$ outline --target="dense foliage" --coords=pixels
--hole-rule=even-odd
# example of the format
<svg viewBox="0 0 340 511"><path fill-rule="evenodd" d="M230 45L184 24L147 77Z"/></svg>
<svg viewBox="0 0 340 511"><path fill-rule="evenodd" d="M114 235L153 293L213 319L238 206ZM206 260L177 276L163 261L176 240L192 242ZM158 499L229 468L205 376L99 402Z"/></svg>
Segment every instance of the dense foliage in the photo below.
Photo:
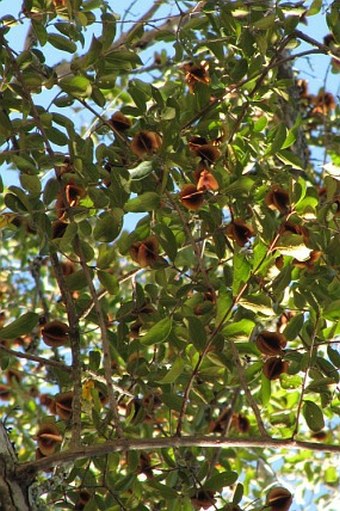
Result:
<svg viewBox="0 0 340 511"><path fill-rule="evenodd" d="M282 511L319 508L335 511L339 476L334 458L339 439L339 370L340 268L339 106L334 95L323 89L313 96L292 69L302 39L309 44L309 59L317 58L317 53L328 54L332 73L340 71L340 2L334 0L324 12L330 30L322 42L305 35L303 23L326 7L316 0L307 9L303 2L227 1L156 1L136 20L132 4L120 18L105 0L24 0L21 11L0 18L1 63L0 136L2 168L18 170L19 184L1 185L0 361L2 370L0 389L2 420L18 453L18 474L35 474L30 490L31 508L93 510L180 510L205 509ZM15 33L29 26L25 47L18 51ZM323 148L324 167L313 166L316 148Z"/></svg>

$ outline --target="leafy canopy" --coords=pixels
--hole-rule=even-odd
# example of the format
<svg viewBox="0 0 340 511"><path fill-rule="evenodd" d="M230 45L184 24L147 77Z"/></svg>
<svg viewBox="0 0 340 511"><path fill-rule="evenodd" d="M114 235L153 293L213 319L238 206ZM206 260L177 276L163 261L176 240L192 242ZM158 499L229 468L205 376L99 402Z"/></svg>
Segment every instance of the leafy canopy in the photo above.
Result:
<svg viewBox="0 0 340 511"><path fill-rule="evenodd" d="M2 174L1 199L1 407L19 458L18 474L37 473L30 492L45 509L125 510L257 509L288 510L294 493L294 509L304 509L303 501L309 490L317 487L313 502L331 511L339 478L332 458L339 442L339 398L336 393L339 377L340 261L339 108L333 95L323 88L315 97L292 70L302 39L309 44L309 59L317 59L317 53L329 55L332 72L339 72L339 1L332 1L325 13L330 33L322 43L305 35L303 23L323 9L322 1L314 1L308 9L301 2L181 1L155 1L142 17L133 19L133 4L120 18L105 0L24 0L20 13L4 15L0 20L1 57L0 134ZM18 23L30 28L24 49L14 44ZM317 147L324 147L326 166L313 165ZM19 184L7 183L9 169L18 171Z"/></svg>

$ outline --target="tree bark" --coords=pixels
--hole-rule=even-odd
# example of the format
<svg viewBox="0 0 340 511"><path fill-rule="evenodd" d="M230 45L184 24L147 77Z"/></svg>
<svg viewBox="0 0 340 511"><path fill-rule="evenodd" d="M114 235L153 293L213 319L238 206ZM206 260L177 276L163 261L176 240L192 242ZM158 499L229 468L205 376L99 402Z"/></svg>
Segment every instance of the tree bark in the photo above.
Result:
<svg viewBox="0 0 340 511"><path fill-rule="evenodd" d="M28 498L28 485L26 481L18 481L16 477L17 459L14 449L8 437L7 431L2 423L0 423L0 511L29 511L30 509Z"/></svg>

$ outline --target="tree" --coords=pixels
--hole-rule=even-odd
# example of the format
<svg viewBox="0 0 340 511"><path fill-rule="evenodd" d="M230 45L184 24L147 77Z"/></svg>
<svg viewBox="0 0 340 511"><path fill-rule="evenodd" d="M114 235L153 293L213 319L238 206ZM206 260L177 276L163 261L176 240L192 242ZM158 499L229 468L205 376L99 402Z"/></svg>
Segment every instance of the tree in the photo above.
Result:
<svg viewBox="0 0 340 511"><path fill-rule="evenodd" d="M0 509L171 510L211 509L284 511L318 504L334 511L339 476L333 457L339 454L339 335L340 331L339 256L339 108L333 95L325 89L313 96L291 67L298 56L329 55L333 73L339 71L339 0L333 1L325 11L330 32L321 43L305 34L302 24L324 7L316 0L307 9L301 2L225 1L155 1L143 15L131 24L133 5L119 18L105 0L24 0L21 12L1 17L1 163L19 171L20 185L1 186L1 397L3 410L0 443ZM22 52L10 42L19 22L31 26ZM311 159L317 146L326 148L322 172ZM129 213L139 214L134 225L123 223ZM298 52L301 40L309 43L308 51ZM167 4L173 4L171 14L163 14Z"/></svg>

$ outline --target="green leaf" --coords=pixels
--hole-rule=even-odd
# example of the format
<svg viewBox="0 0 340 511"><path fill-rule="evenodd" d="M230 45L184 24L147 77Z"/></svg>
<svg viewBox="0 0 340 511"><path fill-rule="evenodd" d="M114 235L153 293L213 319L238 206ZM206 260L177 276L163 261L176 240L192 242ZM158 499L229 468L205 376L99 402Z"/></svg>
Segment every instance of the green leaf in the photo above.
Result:
<svg viewBox="0 0 340 511"><path fill-rule="evenodd" d="M109 293L109 294L114 295L119 291L119 285L116 277L113 275L109 273L104 271L98 270L97 273L98 278L100 282L103 286Z"/></svg>
<svg viewBox="0 0 340 511"><path fill-rule="evenodd" d="M246 297L241 299L239 303L243 307L252 311L256 313L258 312L266 316L272 316L274 312L272 307L272 303L269 297L262 293L256 295L250 295Z"/></svg>
<svg viewBox="0 0 340 511"><path fill-rule="evenodd" d="M150 329L140 340L142 344L149 345L158 344L163 342L167 340L171 332L173 323L171 318L164 318L150 328Z"/></svg>
<svg viewBox="0 0 340 511"><path fill-rule="evenodd" d="M265 17L261 17L260 19L253 23L253 27L260 30L266 30L270 28L275 25L276 17L277 16L273 13L274 14L269 14Z"/></svg>
<svg viewBox="0 0 340 511"><path fill-rule="evenodd" d="M291 341L295 339L301 330L303 326L304 322L304 315L302 314L297 314L297 315L290 319L283 333L287 340L287 341Z"/></svg>
<svg viewBox="0 0 340 511"><path fill-rule="evenodd" d="M219 491L226 487L234 484L238 478L237 472L231 471L227 472L223 472L215 475L208 479L204 484L204 489L212 491Z"/></svg>
<svg viewBox="0 0 340 511"><path fill-rule="evenodd" d="M0 111L0 135L5 138L9 138L13 131L13 128L8 116L6 112L1 110Z"/></svg>
<svg viewBox="0 0 340 511"><path fill-rule="evenodd" d="M262 374L261 382L261 386L260 393L262 405L265 406L269 403L271 395L271 382L267 377Z"/></svg>
<svg viewBox="0 0 340 511"><path fill-rule="evenodd" d="M58 34L52 33L54 34L49 34L47 39L50 44L56 48L62 51L65 51L71 53L75 53L77 49L77 46L75 42L64 36L60 34Z"/></svg>
<svg viewBox="0 0 340 511"><path fill-rule="evenodd" d="M130 199L125 206L125 211L130 212L143 212L150 211L154 210L158 208L160 204L160 198L159 194L149 191L151 192L146 192L135 198Z"/></svg>
<svg viewBox="0 0 340 511"><path fill-rule="evenodd" d="M146 486L156 489L159 494L165 498L172 499L176 498L178 495L176 491L166 485L160 483L154 479L152 480L149 479L146 484Z"/></svg>
<svg viewBox="0 0 340 511"><path fill-rule="evenodd" d="M233 296L236 296L243 284L245 284L247 281L251 272L251 266L247 260L244 253L235 251L233 258L233 281L232 288Z"/></svg>
<svg viewBox="0 0 340 511"><path fill-rule="evenodd" d="M254 127L254 131L257 132L261 132L267 125L268 120L267 119L265 116L262 116L255 122Z"/></svg>
<svg viewBox="0 0 340 511"><path fill-rule="evenodd" d="M255 324L252 320L244 318L236 322L234 321L226 325L222 330L223 335L228 338L244 338L248 339L250 334L254 328Z"/></svg>
<svg viewBox="0 0 340 511"><path fill-rule="evenodd" d="M339 320L340 318L340 300L336 300L332 302L327 306L326 306L323 312L323 316L325 319L334 320L332 321Z"/></svg>
<svg viewBox="0 0 340 511"><path fill-rule="evenodd" d="M238 482L234 491L232 502L235 505L240 503L243 497L244 492L244 488L242 484Z"/></svg>
<svg viewBox="0 0 340 511"><path fill-rule="evenodd" d="M225 193L236 196L250 191L254 184L254 180L247 176L241 176L241 177L229 185L225 188Z"/></svg>
<svg viewBox="0 0 340 511"><path fill-rule="evenodd" d="M332 346L327 346L327 353L330 360L335 367L340 368L340 353L336 350L331 347Z"/></svg>
<svg viewBox="0 0 340 511"><path fill-rule="evenodd" d="M216 326L220 326L219 325L222 320L224 321L227 320L230 312L230 307L232 303L232 298L230 293L226 288L222 287L221 287L219 291L216 303Z"/></svg>
<svg viewBox="0 0 340 511"><path fill-rule="evenodd" d="M14 339L22 335L30 333L37 324L39 319L39 315L33 312L29 312L24 314L20 317L11 323L0 330L0 338L5 340L10 339Z"/></svg>
<svg viewBox="0 0 340 511"><path fill-rule="evenodd" d="M50 127L52 128L45 129L45 131L46 135L51 142L59 146L65 146L68 144L69 140L65 133L54 127Z"/></svg>
<svg viewBox="0 0 340 511"><path fill-rule="evenodd" d="M132 180L135 181L141 180L148 176L152 171L153 169L153 165L151 161L142 161L138 166L128 170Z"/></svg>
<svg viewBox="0 0 340 511"><path fill-rule="evenodd" d="M101 15L103 31L102 30L102 35L100 39L101 42L104 50L108 50L110 47L114 39L116 32L116 17L113 15L109 13L105 13Z"/></svg>
<svg viewBox="0 0 340 511"><path fill-rule="evenodd" d="M269 147L265 153L265 157L266 156L277 153L280 150L286 139L287 133L287 131L283 123L279 123L276 127L272 129L269 136L269 141L270 139L271 143Z"/></svg>
<svg viewBox="0 0 340 511"><path fill-rule="evenodd" d="M91 95L91 89L92 91L91 83L87 77L81 76L77 76L70 76L63 78L59 80L59 87L67 93L77 97L87 97Z"/></svg>
<svg viewBox="0 0 340 511"><path fill-rule="evenodd" d="M175 361L172 366L168 372L162 379L158 380L159 383L163 384L167 384L174 383L181 374L182 374L184 366L184 362L183 358L178 357Z"/></svg>
<svg viewBox="0 0 340 511"><path fill-rule="evenodd" d="M283 255L291 256L301 261L307 260L310 256L311 249L306 246L304 240L303 236L297 234L291 233L285 233L281 235L277 243L276 247L280 252Z"/></svg>
<svg viewBox="0 0 340 511"><path fill-rule="evenodd" d="M312 4L311 5L306 13L307 16L312 16L317 14L320 12L323 2L323 0L313 0Z"/></svg>
<svg viewBox="0 0 340 511"><path fill-rule="evenodd" d="M87 280L85 275L84 274L83 270L79 270L65 277L65 282L69 290L72 291L80 290L87 286ZM91 274L93 278L93 272L91 269Z"/></svg>
<svg viewBox="0 0 340 511"><path fill-rule="evenodd" d="M25 174L21 174L20 177L20 181L22 185L26 190L35 195L39 195L41 191L41 181L38 176L34 175Z"/></svg>
<svg viewBox="0 0 340 511"><path fill-rule="evenodd" d="M276 157L282 161L284 163L292 166L296 169L300 170L304 170L304 167L302 162L300 158L294 153L293 152L286 149L282 149L281 151L276 154Z"/></svg>
<svg viewBox="0 0 340 511"><path fill-rule="evenodd" d="M117 247L113 246L110 246L106 244L101 244L99 247L97 262L97 267L102 270L108 268L114 260L117 254Z"/></svg>
<svg viewBox="0 0 340 511"><path fill-rule="evenodd" d="M103 213L98 219L95 225L93 233L95 240L103 242L111 242L116 239L120 232L122 227L123 211L118 208L114 208L110 213Z"/></svg>
<svg viewBox="0 0 340 511"><path fill-rule="evenodd" d="M308 426L312 431L317 432L323 429L325 425L322 411L313 401L305 400L303 407L303 415L306 421Z"/></svg>
<svg viewBox="0 0 340 511"><path fill-rule="evenodd" d="M188 317L189 329L190 340L194 345L198 351L202 351L206 344L207 339L207 335L204 327L200 319L194 316Z"/></svg>

